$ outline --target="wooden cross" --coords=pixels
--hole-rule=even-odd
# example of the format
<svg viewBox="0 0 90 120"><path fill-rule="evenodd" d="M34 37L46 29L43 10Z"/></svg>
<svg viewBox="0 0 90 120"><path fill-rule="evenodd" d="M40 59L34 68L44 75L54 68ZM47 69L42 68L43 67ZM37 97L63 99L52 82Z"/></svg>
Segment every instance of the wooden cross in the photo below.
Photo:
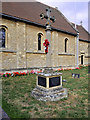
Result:
<svg viewBox="0 0 90 120"><path fill-rule="evenodd" d="M55 20L55 19L54 15L52 18L50 15L51 9L50 8L46 8L46 14L45 16L42 12L40 15L40 18L43 19L45 18L47 20L46 25L46 39L48 39L49 43L48 53L46 55L46 67L48 68L52 68L51 57L51 25L50 21L52 21L54 24Z"/></svg>

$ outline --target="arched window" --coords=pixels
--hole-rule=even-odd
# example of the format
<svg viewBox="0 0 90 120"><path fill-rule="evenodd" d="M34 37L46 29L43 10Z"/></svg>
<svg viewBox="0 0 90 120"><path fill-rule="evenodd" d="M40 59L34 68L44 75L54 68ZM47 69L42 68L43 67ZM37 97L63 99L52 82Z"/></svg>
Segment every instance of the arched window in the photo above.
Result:
<svg viewBox="0 0 90 120"><path fill-rule="evenodd" d="M6 38L5 33L5 28L0 28L0 49L1 47L5 48L5 36Z"/></svg>
<svg viewBox="0 0 90 120"><path fill-rule="evenodd" d="M41 50L41 38L43 34L41 33L39 33L38 36L38 50Z"/></svg>
<svg viewBox="0 0 90 120"><path fill-rule="evenodd" d="M69 51L68 50L68 39L66 37L65 42L65 52Z"/></svg>
<svg viewBox="0 0 90 120"><path fill-rule="evenodd" d="M81 63L83 66L83 55L81 55Z"/></svg>

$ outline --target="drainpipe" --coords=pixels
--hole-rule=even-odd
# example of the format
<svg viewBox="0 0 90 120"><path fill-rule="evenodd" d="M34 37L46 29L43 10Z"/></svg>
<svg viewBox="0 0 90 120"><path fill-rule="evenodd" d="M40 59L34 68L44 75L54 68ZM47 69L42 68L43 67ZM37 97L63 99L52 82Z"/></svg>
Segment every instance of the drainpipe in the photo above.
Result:
<svg viewBox="0 0 90 120"><path fill-rule="evenodd" d="M77 33L76 42L76 67L80 66L79 65L79 32Z"/></svg>

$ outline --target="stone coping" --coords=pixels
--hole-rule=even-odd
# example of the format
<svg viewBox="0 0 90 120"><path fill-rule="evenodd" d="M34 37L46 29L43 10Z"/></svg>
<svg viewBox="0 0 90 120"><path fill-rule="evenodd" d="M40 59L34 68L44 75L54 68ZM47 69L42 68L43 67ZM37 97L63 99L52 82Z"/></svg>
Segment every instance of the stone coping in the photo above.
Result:
<svg viewBox="0 0 90 120"><path fill-rule="evenodd" d="M85 56L85 58L90 58L90 56Z"/></svg>
<svg viewBox="0 0 90 120"><path fill-rule="evenodd" d="M5 52L16 53L17 51L5 49L0 49L0 52Z"/></svg>
<svg viewBox="0 0 90 120"><path fill-rule="evenodd" d="M52 87L51 89L49 88L45 88L37 86L36 87L36 88L44 93L50 92L58 90L62 90L63 87L61 86L57 86L56 88Z"/></svg>
<svg viewBox="0 0 90 120"><path fill-rule="evenodd" d="M75 54L65 53L60 53L57 55L66 55L71 56L75 56Z"/></svg>
<svg viewBox="0 0 90 120"><path fill-rule="evenodd" d="M62 75L63 74L58 72L52 73L46 73L42 72L44 73L37 73L37 75L43 76L47 77L52 76Z"/></svg>
<svg viewBox="0 0 90 120"><path fill-rule="evenodd" d="M45 52L41 51L26 51L26 53L38 54L47 54Z"/></svg>
<svg viewBox="0 0 90 120"><path fill-rule="evenodd" d="M19 71L23 71L26 70L24 71L34 70L38 70L42 69L43 70L47 68L48 67L30 67L32 68L26 67L28 68L19 68L7 69L2 68L2 70L0 67L0 72L12 72ZM70 66L60 66L52 67L53 69L58 70L60 68L75 68L77 66L73 66L69 65Z"/></svg>

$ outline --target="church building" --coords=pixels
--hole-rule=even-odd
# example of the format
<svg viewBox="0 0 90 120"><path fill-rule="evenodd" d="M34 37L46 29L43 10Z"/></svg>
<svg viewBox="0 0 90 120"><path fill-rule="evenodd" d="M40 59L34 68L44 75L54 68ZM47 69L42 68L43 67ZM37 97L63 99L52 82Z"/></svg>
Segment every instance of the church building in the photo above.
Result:
<svg viewBox="0 0 90 120"><path fill-rule="evenodd" d="M76 25L68 21L66 17L56 8L51 7L46 5L39 2L3 2L2 5L2 11L0 11L0 70L4 71L9 70L22 70L37 69L41 69L46 67L46 57L45 48L43 45L44 40L45 42L46 36L46 27L45 25L46 21L44 18L43 21L40 17L41 12L42 13L46 14L46 8L50 8L51 10L51 16L54 16L56 20L55 19L55 23L51 22L51 45L50 43L51 51L51 60L52 68L71 67L77 67L82 64L83 65L87 65L89 57L90 57L88 52L90 41L89 37L90 35L84 28L82 25Z"/></svg>

